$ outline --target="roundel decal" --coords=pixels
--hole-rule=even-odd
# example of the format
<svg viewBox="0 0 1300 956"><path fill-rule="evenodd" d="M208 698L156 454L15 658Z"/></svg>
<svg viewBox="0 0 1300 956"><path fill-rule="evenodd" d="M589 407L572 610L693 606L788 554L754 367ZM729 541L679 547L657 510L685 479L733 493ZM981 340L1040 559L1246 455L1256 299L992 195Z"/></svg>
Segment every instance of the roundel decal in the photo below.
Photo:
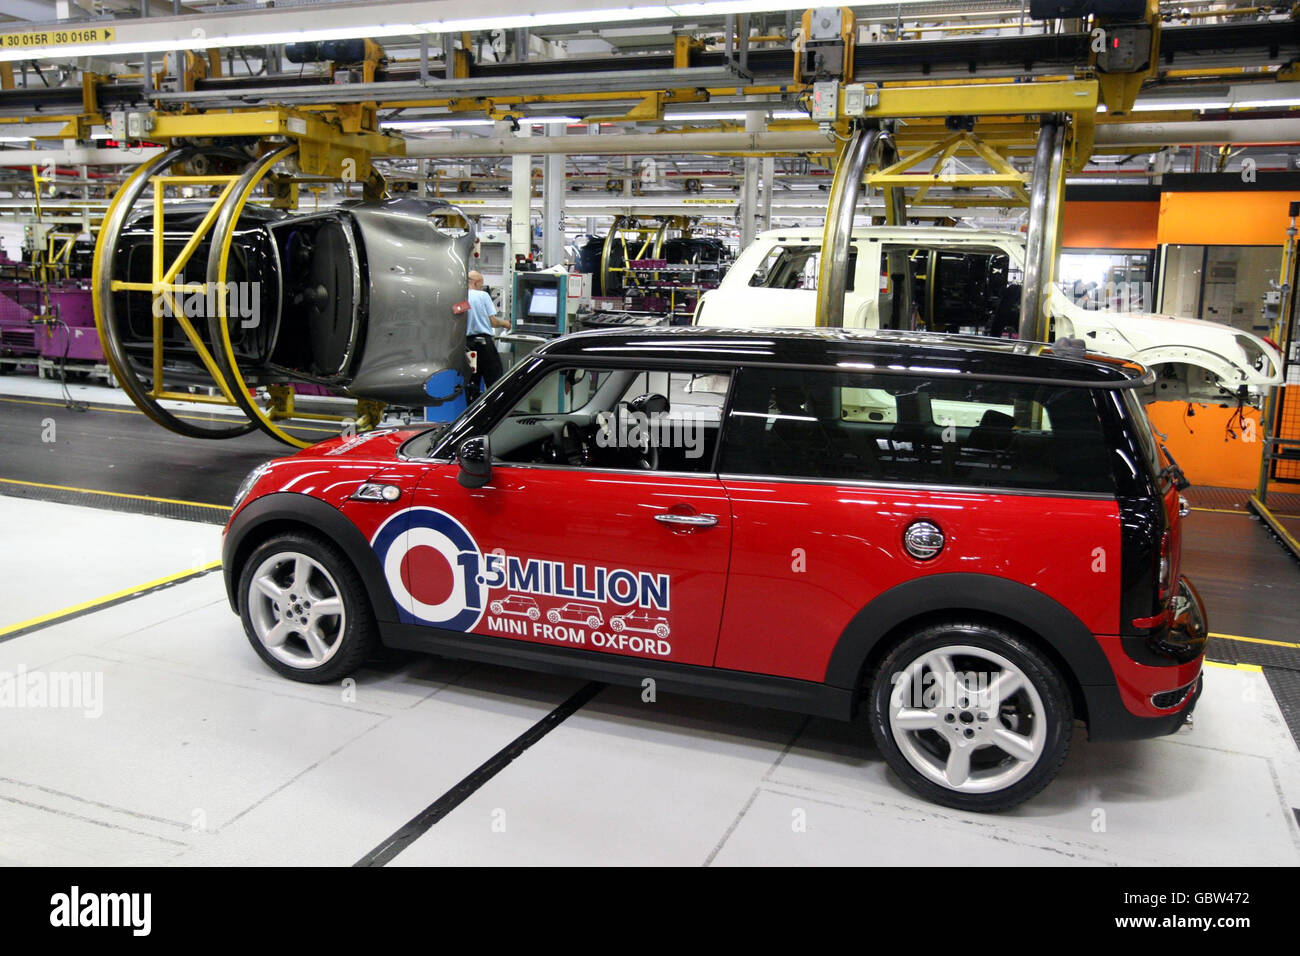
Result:
<svg viewBox="0 0 1300 956"><path fill-rule="evenodd" d="M436 509L422 507L408 509L392 515L376 532L371 543L378 557L402 618L408 622L466 632L476 626L483 612L487 590L481 571L481 554L474 539L467 529L451 515Z"/></svg>

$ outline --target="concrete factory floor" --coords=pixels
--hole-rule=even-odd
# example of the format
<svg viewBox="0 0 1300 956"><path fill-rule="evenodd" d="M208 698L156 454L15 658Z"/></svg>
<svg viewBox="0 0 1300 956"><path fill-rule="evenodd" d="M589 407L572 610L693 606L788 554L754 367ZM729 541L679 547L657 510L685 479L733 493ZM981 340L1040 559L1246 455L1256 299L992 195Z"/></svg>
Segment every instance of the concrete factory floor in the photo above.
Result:
<svg viewBox="0 0 1300 956"><path fill-rule="evenodd" d="M170 476L190 485L191 521L139 512L140 500L70 490L71 485L126 494L111 477L58 481L58 456L81 454L55 442L43 473L7 454L0 469L0 723L0 861L15 864L856 864L1129 864L1294 865L1300 862L1300 708L1300 609L1295 604L1300 568L1252 516L1195 511L1187 523L1184 570L1201 588L1216 635L1193 731L1142 743L1088 744L1080 732L1062 774L1046 791L1014 812L993 816L948 811L916 799L886 767L861 720L851 725L673 695L643 704L636 690L433 658L397 657L360 671L353 685L308 686L279 678L257 659L229 608L218 569L220 507L247 466L231 469L217 442L153 450L155 456L204 455L214 464L206 477ZM136 416L59 411L56 420L87 432L78 441L105 476L148 464L133 435ZM23 433L41 407L0 401L0 436ZM259 460L281 452L258 439L238 454ZM186 442L140 420L159 441Z"/></svg>

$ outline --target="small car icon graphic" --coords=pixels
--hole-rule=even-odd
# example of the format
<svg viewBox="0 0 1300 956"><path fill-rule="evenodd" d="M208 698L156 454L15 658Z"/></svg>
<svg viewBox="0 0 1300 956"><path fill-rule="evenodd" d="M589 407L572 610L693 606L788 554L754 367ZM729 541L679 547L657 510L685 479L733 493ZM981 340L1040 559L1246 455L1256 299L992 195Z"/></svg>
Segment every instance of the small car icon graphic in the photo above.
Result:
<svg viewBox="0 0 1300 956"><path fill-rule="evenodd" d="M647 611L636 611L623 615L617 616L611 619L610 626L616 633L624 631L646 633L651 633L660 638L667 638L671 632L666 616L654 615Z"/></svg>
<svg viewBox="0 0 1300 956"><path fill-rule="evenodd" d="M541 618L541 611L536 601L531 597L523 595L509 595L503 599L491 601L489 608L493 614L502 614L520 616L525 616L531 620L536 621Z"/></svg>
<svg viewBox="0 0 1300 956"><path fill-rule="evenodd" d="M604 623L603 615L600 609L595 605L578 602L568 602L559 607L553 608L547 612L547 619L551 624L564 623L584 624L592 628L598 628Z"/></svg>

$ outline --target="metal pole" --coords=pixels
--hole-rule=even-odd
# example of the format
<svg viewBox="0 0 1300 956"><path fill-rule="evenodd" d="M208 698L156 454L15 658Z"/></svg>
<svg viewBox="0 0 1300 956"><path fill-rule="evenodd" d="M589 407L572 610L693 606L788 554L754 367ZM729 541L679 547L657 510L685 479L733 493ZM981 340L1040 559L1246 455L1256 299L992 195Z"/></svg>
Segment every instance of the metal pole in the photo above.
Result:
<svg viewBox="0 0 1300 956"><path fill-rule="evenodd" d="M146 95L153 91L152 58L151 54L146 52L143 59L143 75L142 84L143 90ZM149 0L141 0L140 7L140 13L142 19L150 17Z"/></svg>
<svg viewBox="0 0 1300 956"><path fill-rule="evenodd" d="M557 153L546 155L543 162L543 255L544 265L548 267L562 264L564 257L565 234L564 223L565 172L566 155ZM566 127L560 126L551 134L559 136L566 135Z"/></svg>
<svg viewBox="0 0 1300 956"><path fill-rule="evenodd" d="M760 164L758 157L745 157L743 165L743 177L741 211L741 248L746 247L753 242L756 232L755 218L759 199L758 186ZM765 112L760 110L751 110L746 113L745 124L745 133L756 134L762 132L765 124Z"/></svg>
<svg viewBox="0 0 1300 956"><path fill-rule="evenodd" d="M867 162L880 136L880 130L874 127L866 128L858 127L838 159L829 197L818 276L816 325L820 327L842 327L844 323L844 303L848 273L848 258L857 203Z"/></svg>
<svg viewBox="0 0 1300 956"><path fill-rule="evenodd" d="M1055 121L1045 121L1039 132L1032 175L1022 290L1019 338L1036 341L1039 322L1037 314L1040 301L1042 247L1055 131Z"/></svg>
<svg viewBox="0 0 1300 956"><path fill-rule="evenodd" d="M762 159L762 189L761 222L763 231L773 229L772 218L773 194L775 186L775 157L767 156Z"/></svg>
<svg viewBox="0 0 1300 956"><path fill-rule="evenodd" d="M1049 341L1052 335L1050 324L1050 296L1056 280L1060 244L1062 235L1065 177L1064 147L1066 130L1063 123L1056 126L1053 137L1048 197L1040 250L1040 286L1038 314L1040 341Z"/></svg>
<svg viewBox="0 0 1300 956"><path fill-rule="evenodd" d="M516 154L512 159L511 256L527 256L531 251L531 225L530 221L531 193L531 162L532 158L530 154ZM531 127L524 123L515 135L520 138L528 138L531 134Z"/></svg>

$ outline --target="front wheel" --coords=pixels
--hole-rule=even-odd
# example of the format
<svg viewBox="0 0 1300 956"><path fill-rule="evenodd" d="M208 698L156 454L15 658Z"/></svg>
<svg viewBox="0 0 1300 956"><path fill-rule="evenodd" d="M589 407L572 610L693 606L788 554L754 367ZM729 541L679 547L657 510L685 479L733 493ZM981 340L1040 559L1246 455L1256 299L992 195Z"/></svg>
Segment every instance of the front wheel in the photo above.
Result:
<svg viewBox="0 0 1300 956"><path fill-rule="evenodd" d="M874 673L869 690L872 733L887 762L915 791L936 803L963 810L994 811L1009 809L1038 793L1056 776L1068 753L1073 731L1071 696L1058 670L1039 650L1011 633L978 623L947 623L930 626L908 637L891 650Z"/></svg>
<svg viewBox="0 0 1300 956"><path fill-rule="evenodd" d="M335 546L313 534L286 533L267 540L253 551L240 573L238 589L241 618L248 638L257 654L277 673L301 682L328 683L345 677L363 663L376 645L376 628L363 583L349 561Z"/></svg>

